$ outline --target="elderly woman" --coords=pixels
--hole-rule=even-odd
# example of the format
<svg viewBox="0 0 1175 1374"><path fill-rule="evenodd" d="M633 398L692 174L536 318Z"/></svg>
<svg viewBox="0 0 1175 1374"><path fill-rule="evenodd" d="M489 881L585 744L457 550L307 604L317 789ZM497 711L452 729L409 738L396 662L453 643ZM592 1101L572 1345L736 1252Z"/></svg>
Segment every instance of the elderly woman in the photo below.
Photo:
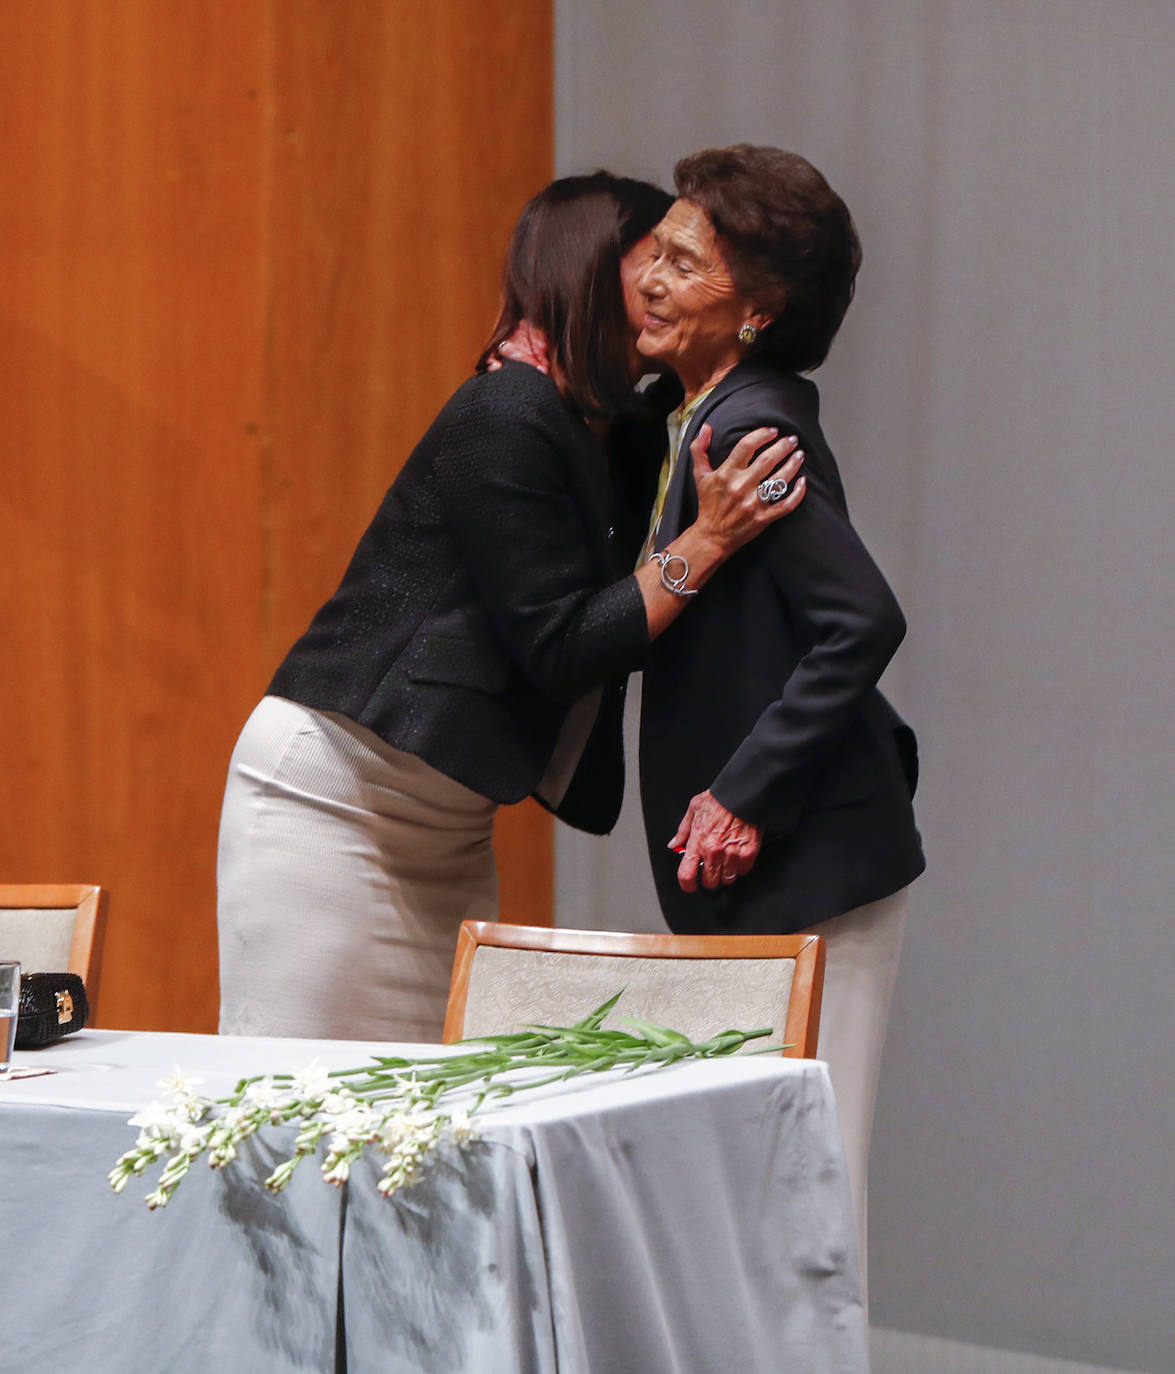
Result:
<svg viewBox="0 0 1175 1374"><path fill-rule="evenodd" d="M218 863L222 1033L410 1040L439 1038L459 921L496 916L496 881L491 839L495 807L533 794L572 823L597 832L609 829L618 811L623 777L618 724L621 681L725 559L781 514L758 503L754 488L795 446L787 438L752 457L771 435L760 428L715 475L697 449L698 514L651 564L626 577L610 540L609 488L598 434L632 395L640 310L630 312L635 276L649 255L648 235L670 198L647 184L601 174L557 181L529 202L515 230L504 275L504 307L478 371L450 400L405 463L359 545L341 584L288 654L236 743L226 787ZM493 349L524 323L542 331L549 343L549 375L515 362L487 371Z"/></svg>
<svg viewBox="0 0 1175 1374"><path fill-rule="evenodd" d="M678 198L654 232L655 252L638 284L646 302L639 352L676 372L685 396L669 422L670 443L649 536L652 553L668 547L699 509L689 464L674 460L706 426L712 431L711 458L719 464L756 424L799 435L806 459L807 496L800 509L718 571L695 611L653 644L644 668L640 781L649 850L665 918L678 933L818 931L828 942L821 1044L836 1087L863 1235L867 1155L880 1055L902 938L905 888L925 867L911 804L917 769L914 739L876 688L905 631L904 618L890 588L850 522L838 469L820 426L817 388L800 375L822 364L853 295L861 251L848 210L819 172L801 157L772 148L742 145L694 153L674 169ZM768 480L759 495L770 503L785 484Z"/></svg>

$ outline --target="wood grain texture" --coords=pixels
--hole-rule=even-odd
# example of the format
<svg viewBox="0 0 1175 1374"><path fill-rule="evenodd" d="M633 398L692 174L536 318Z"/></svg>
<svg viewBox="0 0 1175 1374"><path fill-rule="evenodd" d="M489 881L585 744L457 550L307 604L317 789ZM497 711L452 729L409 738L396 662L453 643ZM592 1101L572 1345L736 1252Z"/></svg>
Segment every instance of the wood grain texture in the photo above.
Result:
<svg viewBox="0 0 1175 1374"><path fill-rule="evenodd" d="M524 202L551 177L553 164L552 20L549 0L494 0L474 6L459 0L423 5L290 0L273 10L274 79L272 201L271 365L267 377L269 428L265 437L265 614L267 663L274 667L338 580L359 536L400 466L441 405L472 369L498 310L500 265L511 229ZM502 809L496 827L501 912L509 920L550 923L553 897L552 821L536 804Z"/></svg>
<svg viewBox="0 0 1175 1374"><path fill-rule="evenodd" d="M501 949L603 957L615 959L688 961L773 960L795 961L786 1021L781 1029L782 1057L814 1057L817 1052L826 952L824 939L817 934L761 935L679 935L667 933L638 933L529 927L518 923L467 921L460 925L443 1036L446 1044L463 1037L474 962L479 945ZM515 1026L495 1026L493 1033L509 1033Z"/></svg>
<svg viewBox="0 0 1175 1374"><path fill-rule="evenodd" d="M6 880L100 882L112 895L102 1007L106 1024L206 1029L217 992L212 916L216 818L226 756L260 660L258 608L246 590L257 581L257 441L246 432L260 395L261 299L256 287L262 224L256 193L262 151L256 82L263 56L257 5L68 3L6 6L0 77L6 135L0 233L1 520L9 541L4 567L6 709L0 715L4 786L0 874Z"/></svg>
<svg viewBox="0 0 1175 1374"><path fill-rule="evenodd" d="M521 203L551 175L551 21L548 0L413 7L395 0L238 0L229 7L210 0L7 0L0 58L0 508L7 553L0 566L6 672L0 726L0 879L99 882L111 893L102 1023L137 1028L212 1030L217 1006L214 893L216 827L232 741L286 646L337 580L358 534L432 411L468 370L494 313L500 252ZM550 822L533 812L508 822L500 854L504 904L550 919Z"/></svg>
<svg viewBox="0 0 1175 1374"><path fill-rule="evenodd" d="M22 973L41 971L54 973L68 971L78 974L85 984L90 1010L89 1024L95 1024L100 989L109 895L99 886L75 884L42 885L0 884L0 931L4 926L4 911L74 911L68 958L63 968L39 970L29 967L18 950L6 944L4 936L0 932L0 958L20 958L23 965Z"/></svg>
<svg viewBox="0 0 1175 1374"><path fill-rule="evenodd" d="M551 176L550 22L546 4L339 4L294 0L275 9L275 64L271 412L268 479L271 658L276 661L335 583L364 526L404 458L453 389L469 374L497 312L500 261L521 204Z"/></svg>

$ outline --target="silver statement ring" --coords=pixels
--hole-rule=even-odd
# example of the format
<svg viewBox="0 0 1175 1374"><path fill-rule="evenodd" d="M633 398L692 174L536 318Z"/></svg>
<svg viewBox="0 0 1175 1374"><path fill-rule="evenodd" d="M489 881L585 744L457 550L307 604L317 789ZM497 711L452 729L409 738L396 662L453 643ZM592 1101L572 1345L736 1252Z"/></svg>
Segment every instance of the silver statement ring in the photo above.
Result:
<svg viewBox="0 0 1175 1374"><path fill-rule="evenodd" d="M786 480L778 477L770 477L758 484L756 490L759 500L765 504L776 504L787 496L789 488Z"/></svg>

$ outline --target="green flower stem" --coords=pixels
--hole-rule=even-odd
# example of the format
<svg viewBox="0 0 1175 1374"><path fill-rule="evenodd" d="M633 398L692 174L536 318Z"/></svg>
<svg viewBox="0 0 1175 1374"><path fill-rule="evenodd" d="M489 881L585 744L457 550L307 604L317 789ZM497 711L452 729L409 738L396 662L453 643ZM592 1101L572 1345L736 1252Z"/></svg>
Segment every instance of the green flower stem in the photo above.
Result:
<svg viewBox="0 0 1175 1374"><path fill-rule="evenodd" d="M387 1197L419 1176L423 1162L449 1130L460 1143L470 1137L469 1117L489 1101L508 1098L580 1076L615 1070L631 1073L665 1067L685 1059L726 1057L773 1033L770 1028L751 1031L727 1030L696 1044L677 1031L632 1018L633 1031L603 1028L602 1022L618 1001L619 993L572 1027L535 1026L523 1031L461 1042L447 1053L419 1057L375 1056L370 1064L313 1075L271 1074L239 1079L229 1097L212 1100L195 1097L185 1079L181 1088L167 1084L172 1102L155 1105L131 1122L145 1125L136 1146L121 1157L108 1178L116 1193L153 1163L164 1161L159 1185L147 1200L150 1207L163 1207L199 1154L206 1153L213 1168L225 1168L235 1160L238 1145L264 1125L301 1122L293 1156L273 1170L265 1185L278 1191L287 1185L298 1163L331 1137L322 1168L326 1182L343 1184L353 1163L369 1145L389 1157L378 1190ZM461 1109L462 1094L472 1098L468 1112ZM759 1054L778 1048L769 1046L750 1051ZM451 1114L442 1110L450 1101L456 1104Z"/></svg>

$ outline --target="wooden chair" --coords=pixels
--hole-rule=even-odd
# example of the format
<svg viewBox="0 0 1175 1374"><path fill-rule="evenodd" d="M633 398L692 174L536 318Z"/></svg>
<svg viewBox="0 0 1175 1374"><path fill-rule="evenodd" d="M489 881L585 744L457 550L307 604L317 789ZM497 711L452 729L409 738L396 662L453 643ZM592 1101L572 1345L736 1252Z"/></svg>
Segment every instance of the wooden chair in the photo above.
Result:
<svg viewBox="0 0 1175 1374"><path fill-rule="evenodd" d="M43 971L58 972L67 970L79 974L84 981L91 1010L91 1025L95 1016L107 912L107 893L100 886L72 884L56 885L0 885L0 958L20 960L24 972Z"/></svg>
<svg viewBox="0 0 1175 1374"><path fill-rule="evenodd" d="M466 920L460 929L444 1027L444 1042L518 1030L529 1024L572 1024L624 988L623 995L604 1024L622 1029L626 1014L682 1031L694 1040L704 1040L724 1029L774 1028L770 1042L751 1042L750 1048L782 1042L785 1057L812 1057L816 1055L825 955L823 939L809 934L775 936L690 936L583 931Z"/></svg>

